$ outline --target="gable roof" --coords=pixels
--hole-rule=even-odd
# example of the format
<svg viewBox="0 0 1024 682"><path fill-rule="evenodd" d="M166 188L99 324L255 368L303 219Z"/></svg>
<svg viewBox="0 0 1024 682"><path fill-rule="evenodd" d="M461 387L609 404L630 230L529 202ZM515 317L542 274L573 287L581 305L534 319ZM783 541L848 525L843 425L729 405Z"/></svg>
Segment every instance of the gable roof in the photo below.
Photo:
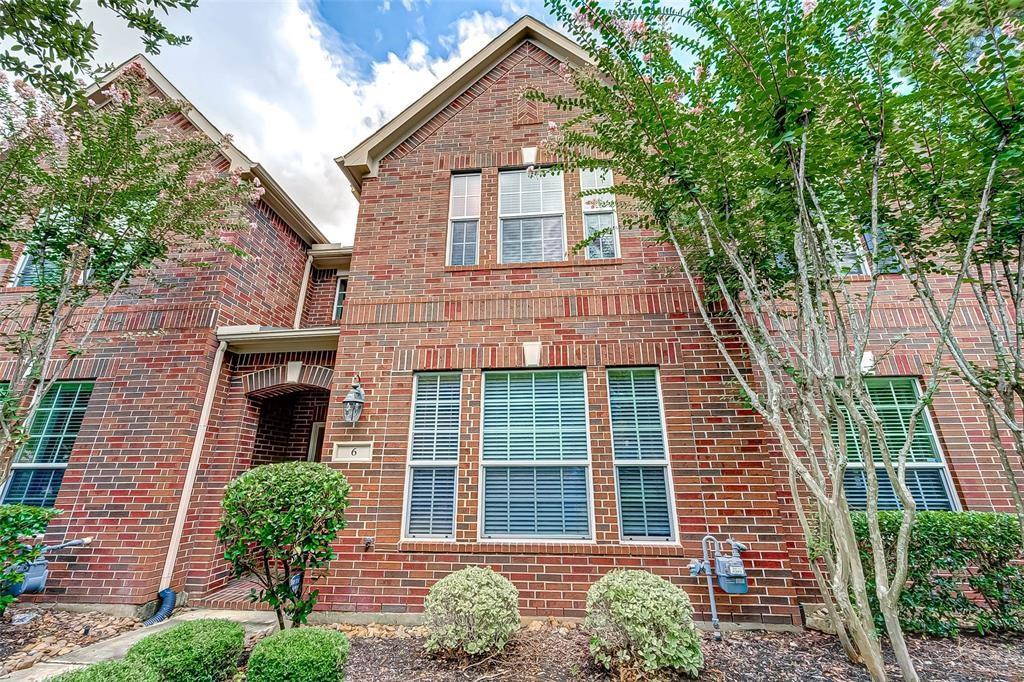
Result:
<svg viewBox="0 0 1024 682"><path fill-rule="evenodd" d="M398 115L350 151L335 160L350 182L355 194L360 194L363 177L376 175L378 162L405 139L478 80L495 64L526 40L531 42L562 61L589 65L593 62L583 49L569 38L527 14L513 24Z"/></svg>
<svg viewBox="0 0 1024 682"><path fill-rule="evenodd" d="M241 170L244 176L258 180L265 190L263 199L296 234L309 244L330 244L329 240L260 163L253 161L233 144L222 146L222 152L233 170ZM145 55L137 54L114 69L87 89L86 94L91 100L101 99L103 90L131 64L136 63L143 67L149 79L161 94L171 99L184 102L188 105L183 113L194 126L216 143L221 143L223 135L156 67Z"/></svg>

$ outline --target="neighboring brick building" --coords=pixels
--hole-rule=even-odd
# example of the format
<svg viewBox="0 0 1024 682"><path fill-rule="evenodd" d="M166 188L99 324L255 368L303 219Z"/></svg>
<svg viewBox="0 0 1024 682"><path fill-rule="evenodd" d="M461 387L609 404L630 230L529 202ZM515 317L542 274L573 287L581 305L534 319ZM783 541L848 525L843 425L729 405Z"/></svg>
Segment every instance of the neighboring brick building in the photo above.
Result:
<svg viewBox="0 0 1024 682"><path fill-rule="evenodd" d="M246 583L232 582L214 538L224 484L254 464L310 457L342 470L352 483L350 525L322 582L319 610L415 613L433 581L467 564L489 564L517 584L524 614L581 615L588 585L613 567L644 567L687 587L703 620L708 618L706 589L686 571L705 533L737 538L749 546L750 593L718 598L723 620L799 625L799 603L813 596L801 559L802 543L789 501L785 467L762 420L745 408L681 278L670 273L674 254L637 232L615 232L577 253L571 248L591 231L616 224L614 205L580 200L580 188L601 188L614 180L606 173L543 174L526 169L550 161L540 149L549 121L563 122L566 115L521 98L527 88L570 94L559 63L587 60L577 46L537 21L525 17L378 132L338 161L361 201L353 249L325 242L299 211L260 206L260 227L239 239L256 259L232 260L163 296L117 308L118 335L68 376L96 382L55 504L66 510L51 536L95 534L98 542L55 565L52 597L68 602L142 604L168 583L198 604L245 606ZM921 502L929 508L1010 509L1010 498L976 404L967 389L950 389L936 399L912 476ZM877 392L899 421L901 398L921 373L929 326L909 303L910 293L896 275L879 303L880 329L917 334L880 362ZM341 403L355 374L366 391L366 409L356 425L344 423ZM159 337L133 334L147 325L162 330Z"/></svg>

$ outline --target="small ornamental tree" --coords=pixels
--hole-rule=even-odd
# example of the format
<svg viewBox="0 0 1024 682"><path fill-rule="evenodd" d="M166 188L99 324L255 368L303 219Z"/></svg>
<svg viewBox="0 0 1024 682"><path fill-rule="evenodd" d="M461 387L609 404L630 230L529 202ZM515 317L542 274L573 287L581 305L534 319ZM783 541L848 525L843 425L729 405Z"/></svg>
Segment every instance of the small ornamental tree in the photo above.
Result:
<svg viewBox="0 0 1024 682"><path fill-rule="evenodd" d="M223 235L252 226L251 206L264 190L242 178L241 170L223 170L221 148L229 140L215 141L182 121L188 105L154 94L142 66L131 65L109 86L94 95L93 100L66 111L20 80L11 85L0 72L0 258L11 258L16 252L33 276L23 280L32 290L19 296L8 296L0 309L0 347L14 358L0 398L0 481L5 479L43 397L68 363L93 348L110 304L119 300L131 300L152 284L159 264L175 258L184 266L201 267L217 253L233 249Z"/></svg>
<svg viewBox="0 0 1024 682"><path fill-rule="evenodd" d="M912 328L894 328L884 310L901 289L879 283L900 280L899 252L947 218L966 253L974 249L970 235L988 222L995 174L1016 190L1003 196L1016 233L1003 244L1019 243L1019 83L1022 61L1015 35L1021 7L1017 0L828 0L692 0L681 9L651 0L546 0L552 11L589 55L593 65L564 67L563 73L576 95L530 94L571 115L545 142L547 156L571 168L616 169L616 192L632 210L620 212L621 228L644 227L673 248L696 309L743 401L765 420L786 463L795 514L805 535L809 564L846 653L878 680L887 678L874 616L878 612L904 679L918 680L899 619L900 598L909 573L908 546L918 504L908 485L907 467L929 402L949 373L944 361L961 294L972 286L966 270L954 268L936 305L925 305L938 333L906 343ZM896 353L919 357L923 382L908 400L900 434L887 429L872 396L874 367ZM846 494L847 471L852 463L862 472L868 567L862 560ZM900 509L888 563L879 516L882 490ZM924 260L942 251L941 243L918 250ZM1000 290L1024 291L1019 276ZM1002 314L1020 316L1022 308L1009 304ZM974 67L1000 60L1002 68Z"/></svg>
<svg viewBox="0 0 1024 682"><path fill-rule="evenodd" d="M256 467L229 483L223 501L223 514L217 537L225 545L225 557L232 565L236 576L252 573L261 588L252 592L251 599L264 602L274 608L281 630L286 628L285 615L289 617L292 628L304 623L316 603L319 591L308 586L320 577L315 570L325 567L335 556L332 544L345 525L344 511L348 504L349 484L343 475L322 464L307 462L286 462Z"/></svg>
<svg viewBox="0 0 1024 682"><path fill-rule="evenodd" d="M91 74L97 69L93 57L98 47L96 30L92 22L82 21L80 0L4 0L0 5L0 68L25 79L59 99L69 98L79 93L77 78ZM164 14L175 8L190 11L197 6L198 0L95 0L98 7L117 16L127 28L139 34L148 53L157 54L162 44L174 46L187 44L191 38L171 33L156 12Z"/></svg>
<svg viewBox="0 0 1024 682"><path fill-rule="evenodd" d="M8 588L20 584L24 576L18 567L35 560L40 554L41 546L36 537L45 532L48 522L58 514L55 510L23 505L0 505L0 615L16 599L11 596L4 596L3 592Z"/></svg>

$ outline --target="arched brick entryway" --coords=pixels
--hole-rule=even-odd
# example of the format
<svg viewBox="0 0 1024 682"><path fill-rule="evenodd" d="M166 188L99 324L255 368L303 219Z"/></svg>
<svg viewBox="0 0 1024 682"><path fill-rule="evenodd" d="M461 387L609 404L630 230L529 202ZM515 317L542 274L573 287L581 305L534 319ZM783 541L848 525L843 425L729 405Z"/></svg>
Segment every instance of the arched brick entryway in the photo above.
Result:
<svg viewBox="0 0 1024 682"><path fill-rule="evenodd" d="M294 361L250 373L241 377L243 392L251 398L258 399L289 394L299 391L320 389L330 391L333 372L332 368L318 365L305 364L300 361Z"/></svg>

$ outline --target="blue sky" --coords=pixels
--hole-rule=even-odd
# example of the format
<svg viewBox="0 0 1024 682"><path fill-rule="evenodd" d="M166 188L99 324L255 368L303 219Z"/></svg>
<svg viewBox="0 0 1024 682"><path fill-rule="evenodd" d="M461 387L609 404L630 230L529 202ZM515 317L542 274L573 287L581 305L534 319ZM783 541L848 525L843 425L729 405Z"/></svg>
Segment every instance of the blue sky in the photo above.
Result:
<svg viewBox="0 0 1024 682"><path fill-rule="evenodd" d="M542 20L550 20L541 0L202 0L192 13L175 11L165 20L172 30L192 36L191 45L165 49L151 61L223 132L232 134L239 149L264 165L331 240L351 244L358 206L344 177L333 161L406 107L526 12ZM83 0L83 15L94 21L99 34L99 60L119 64L142 50L140 41L93 0Z"/></svg>
<svg viewBox="0 0 1024 682"><path fill-rule="evenodd" d="M433 0L429 2L422 0L320 0L316 7L326 23L333 27L344 42L358 47L364 56L361 64L366 68L374 60L384 60L389 52L402 52L413 39L422 41L432 50L442 55L453 48L450 38L451 29L459 19L476 13L488 14L513 20L521 14L516 10L529 11L542 21L549 18L542 2L513 4L496 0Z"/></svg>

